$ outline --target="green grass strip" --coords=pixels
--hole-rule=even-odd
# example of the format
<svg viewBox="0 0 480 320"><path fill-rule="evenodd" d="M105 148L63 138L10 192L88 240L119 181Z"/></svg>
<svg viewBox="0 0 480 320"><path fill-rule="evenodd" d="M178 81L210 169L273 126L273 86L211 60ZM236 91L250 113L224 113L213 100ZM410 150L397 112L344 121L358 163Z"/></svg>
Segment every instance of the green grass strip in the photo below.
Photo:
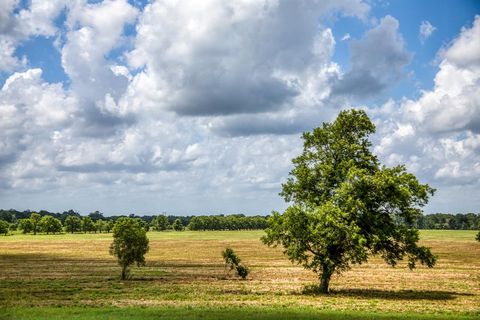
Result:
<svg viewBox="0 0 480 320"><path fill-rule="evenodd" d="M78 320L109 319L148 320L152 319L186 320L191 319L214 320L237 320L249 319L254 320L327 319L331 320L350 319L366 320L371 319L390 319L394 320L401 319L466 319L478 319L478 315L440 314L428 314L382 313L330 311L318 310L311 308L271 308L239 307L235 308L191 307L182 308L170 307L138 307L116 308L112 307L96 308L87 307L83 308L49 307L23 308L0 308L0 319L36 320L47 319L71 319Z"/></svg>

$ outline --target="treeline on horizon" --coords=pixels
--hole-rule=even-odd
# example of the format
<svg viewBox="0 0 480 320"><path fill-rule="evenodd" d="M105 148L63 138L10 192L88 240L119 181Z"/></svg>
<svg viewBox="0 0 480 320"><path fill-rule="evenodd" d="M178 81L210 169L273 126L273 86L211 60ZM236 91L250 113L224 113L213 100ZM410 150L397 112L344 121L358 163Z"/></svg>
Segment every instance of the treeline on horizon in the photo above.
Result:
<svg viewBox="0 0 480 320"><path fill-rule="evenodd" d="M181 216L161 214L157 215L147 215L139 216L134 214L113 216L104 216L102 212L96 211L84 216L73 210L65 211L61 213L55 212L50 212L45 210L35 211L28 210L20 211L13 209L6 210L0 209L0 221L4 221L12 226L11 230L21 229L25 231L22 227L22 222L29 219L34 212L41 217L50 216L56 219L65 227L67 232L73 231L69 227L72 219L67 217L74 217L80 220L79 224L74 230L74 232L100 232L104 231L109 232L113 226L112 223L122 217L128 217L141 220L143 227L147 230L155 230L160 231L172 229L178 231L188 228L190 230L262 230L267 228L267 222L268 216L247 216L243 214L215 215L199 215Z"/></svg>
<svg viewBox="0 0 480 320"><path fill-rule="evenodd" d="M113 216L104 216L101 212L96 211L84 216L73 210L65 211L61 213L55 212L50 212L45 210L35 211L28 210L20 211L13 209L5 210L0 208L0 219L10 224L17 224L20 220L29 218L34 211L42 217L48 215L59 220L64 225L67 217L72 216L80 218L89 217L94 223L99 220L107 222L110 221L115 222L118 218L127 216L131 218L136 218L142 220L146 229L161 230L174 229L179 230L186 227L190 230L256 230L268 228L267 220L269 216L255 215L257 216L247 216L243 214L215 215L194 215L182 216L161 214L155 215L145 215L141 216L133 214ZM480 228L480 213L453 214L449 213L436 213L419 216L414 226L420 229L438 229L461 230L476 230Z"/></svg>

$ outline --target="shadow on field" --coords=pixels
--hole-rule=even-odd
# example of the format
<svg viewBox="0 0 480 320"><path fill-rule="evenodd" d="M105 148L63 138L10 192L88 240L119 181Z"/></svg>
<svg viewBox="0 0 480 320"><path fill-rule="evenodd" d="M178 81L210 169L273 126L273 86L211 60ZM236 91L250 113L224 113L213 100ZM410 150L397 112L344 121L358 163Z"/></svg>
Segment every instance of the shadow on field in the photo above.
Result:
<svg viewBox="0 0 480 320"><path fill-rule="evenodd" d="M472 296L473 294L448 291L426 290L404 290L396 291L372 289L342 289L338 290L331 290L331 296L342 296L359 298L372 299L405 300L452 300L457 298L457 296Z"/></svg>

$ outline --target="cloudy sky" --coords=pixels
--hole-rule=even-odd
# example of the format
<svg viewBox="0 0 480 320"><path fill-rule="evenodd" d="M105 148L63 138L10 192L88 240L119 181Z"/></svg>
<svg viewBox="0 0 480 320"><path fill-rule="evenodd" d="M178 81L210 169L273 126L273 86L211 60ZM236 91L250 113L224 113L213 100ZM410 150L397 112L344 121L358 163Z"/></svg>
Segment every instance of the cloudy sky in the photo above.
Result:
<svg viewBox="0 0 480 320"><path fill-rule="evenodd" d="M425 212L480 212L480 1L363 1L359 0L287 1L268 0L248 1L133 1L0 0L0 198L0 208L64 211L72 208L84 214L98 209L106 214L136 213L149 214L164 212L179 214L224 213L264 214L286 207L278 193L291 168L291 159L301 151L300 134L334 118L341 109L364 108L377 125L373 150L387 166L403 164L422 181L438 189Z"/></svg>

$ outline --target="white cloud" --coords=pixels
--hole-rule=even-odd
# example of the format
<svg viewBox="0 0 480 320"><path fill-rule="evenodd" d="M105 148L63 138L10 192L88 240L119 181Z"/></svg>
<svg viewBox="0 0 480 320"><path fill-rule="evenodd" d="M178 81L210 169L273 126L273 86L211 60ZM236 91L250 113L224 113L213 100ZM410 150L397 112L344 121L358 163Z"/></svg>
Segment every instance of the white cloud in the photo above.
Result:
<svg viewBox="0 0 480 320"><path fill-rule="evenodd" d="M132 68L146 67L142 79L148 78L148 83L153 86L157 106L162 109L188 115L223 115L243 113L258 113L279 110L284 104L289 103L300 94L298 83L306 73L318 71L325 64L329 64L330 50L327 37L318 23L318 16L337 10L343 13L363 17L369 8L357 1L325 2L249 2L199 1L174 3L165 1L157 1L147 6L137 26L137 36L135 48L128 56ZM284 21L297 21L293 25Z"/></svg>
<svg viewBox="0 0 480 320"><path fill-rule="evenodd" d="M341 41L346 41L350 39L351 37L349 33L346 33L341 39Z"/></svg>
<svg viewBox="0 0 480 320"><path fill-rule="evenodd" d="M478 62L476 51L480 44L480 17L477 17L471 28L464 28L457 38L439 53L443 60L439 63L439 70L435 77L433 89L424 91L418 99L404 99L398 102L390 101L379 109L370 108L370 113L374 116L378 125L377 143L374 150L390 165L404 163L423 180L438 188L444 197L451 191L450 199L476 197L480 186L480 66ZM450 208L441 210L455 210L463 205L454 201L448 204L434 196L432 208ZM457 187L465 185L465 194L461 195Z"/></svg>
<svg viewBox="0 0 480 320"><path fill-rule="evenodd" d="M433 33L436 29L429 21L422 21L422 22L419 28L419 38L422 43L424 43Z"/></svg>
<svg viewBox="0 0 480 320"><path fill-rule="evenodd" d="M0 72L4 71L11 72L26 64L23 58L20 59L15 56L15 49L21 42L33 36L43 36L50 37L56 35L57 29L54 24L54 20L65 7L66 0L54 0L50 1L36 0L32 0L28 7L20 9L16 14L15 11L20 4L18 0L2 0L0 3L1 10L0 15Z"/></svg>
<svg viewBox="0 0 480 320"><path fill-rule="evenodd" d="M403 76L403 67L410 63L412 57L411 53L407 51L404 40L399 31L399 21L392 16L386 15L377 26L366 32L362 39L350 41L351 61L351 69L340 77L333 87L333 95L342 95L361 98L376 95Z"/></svg>

